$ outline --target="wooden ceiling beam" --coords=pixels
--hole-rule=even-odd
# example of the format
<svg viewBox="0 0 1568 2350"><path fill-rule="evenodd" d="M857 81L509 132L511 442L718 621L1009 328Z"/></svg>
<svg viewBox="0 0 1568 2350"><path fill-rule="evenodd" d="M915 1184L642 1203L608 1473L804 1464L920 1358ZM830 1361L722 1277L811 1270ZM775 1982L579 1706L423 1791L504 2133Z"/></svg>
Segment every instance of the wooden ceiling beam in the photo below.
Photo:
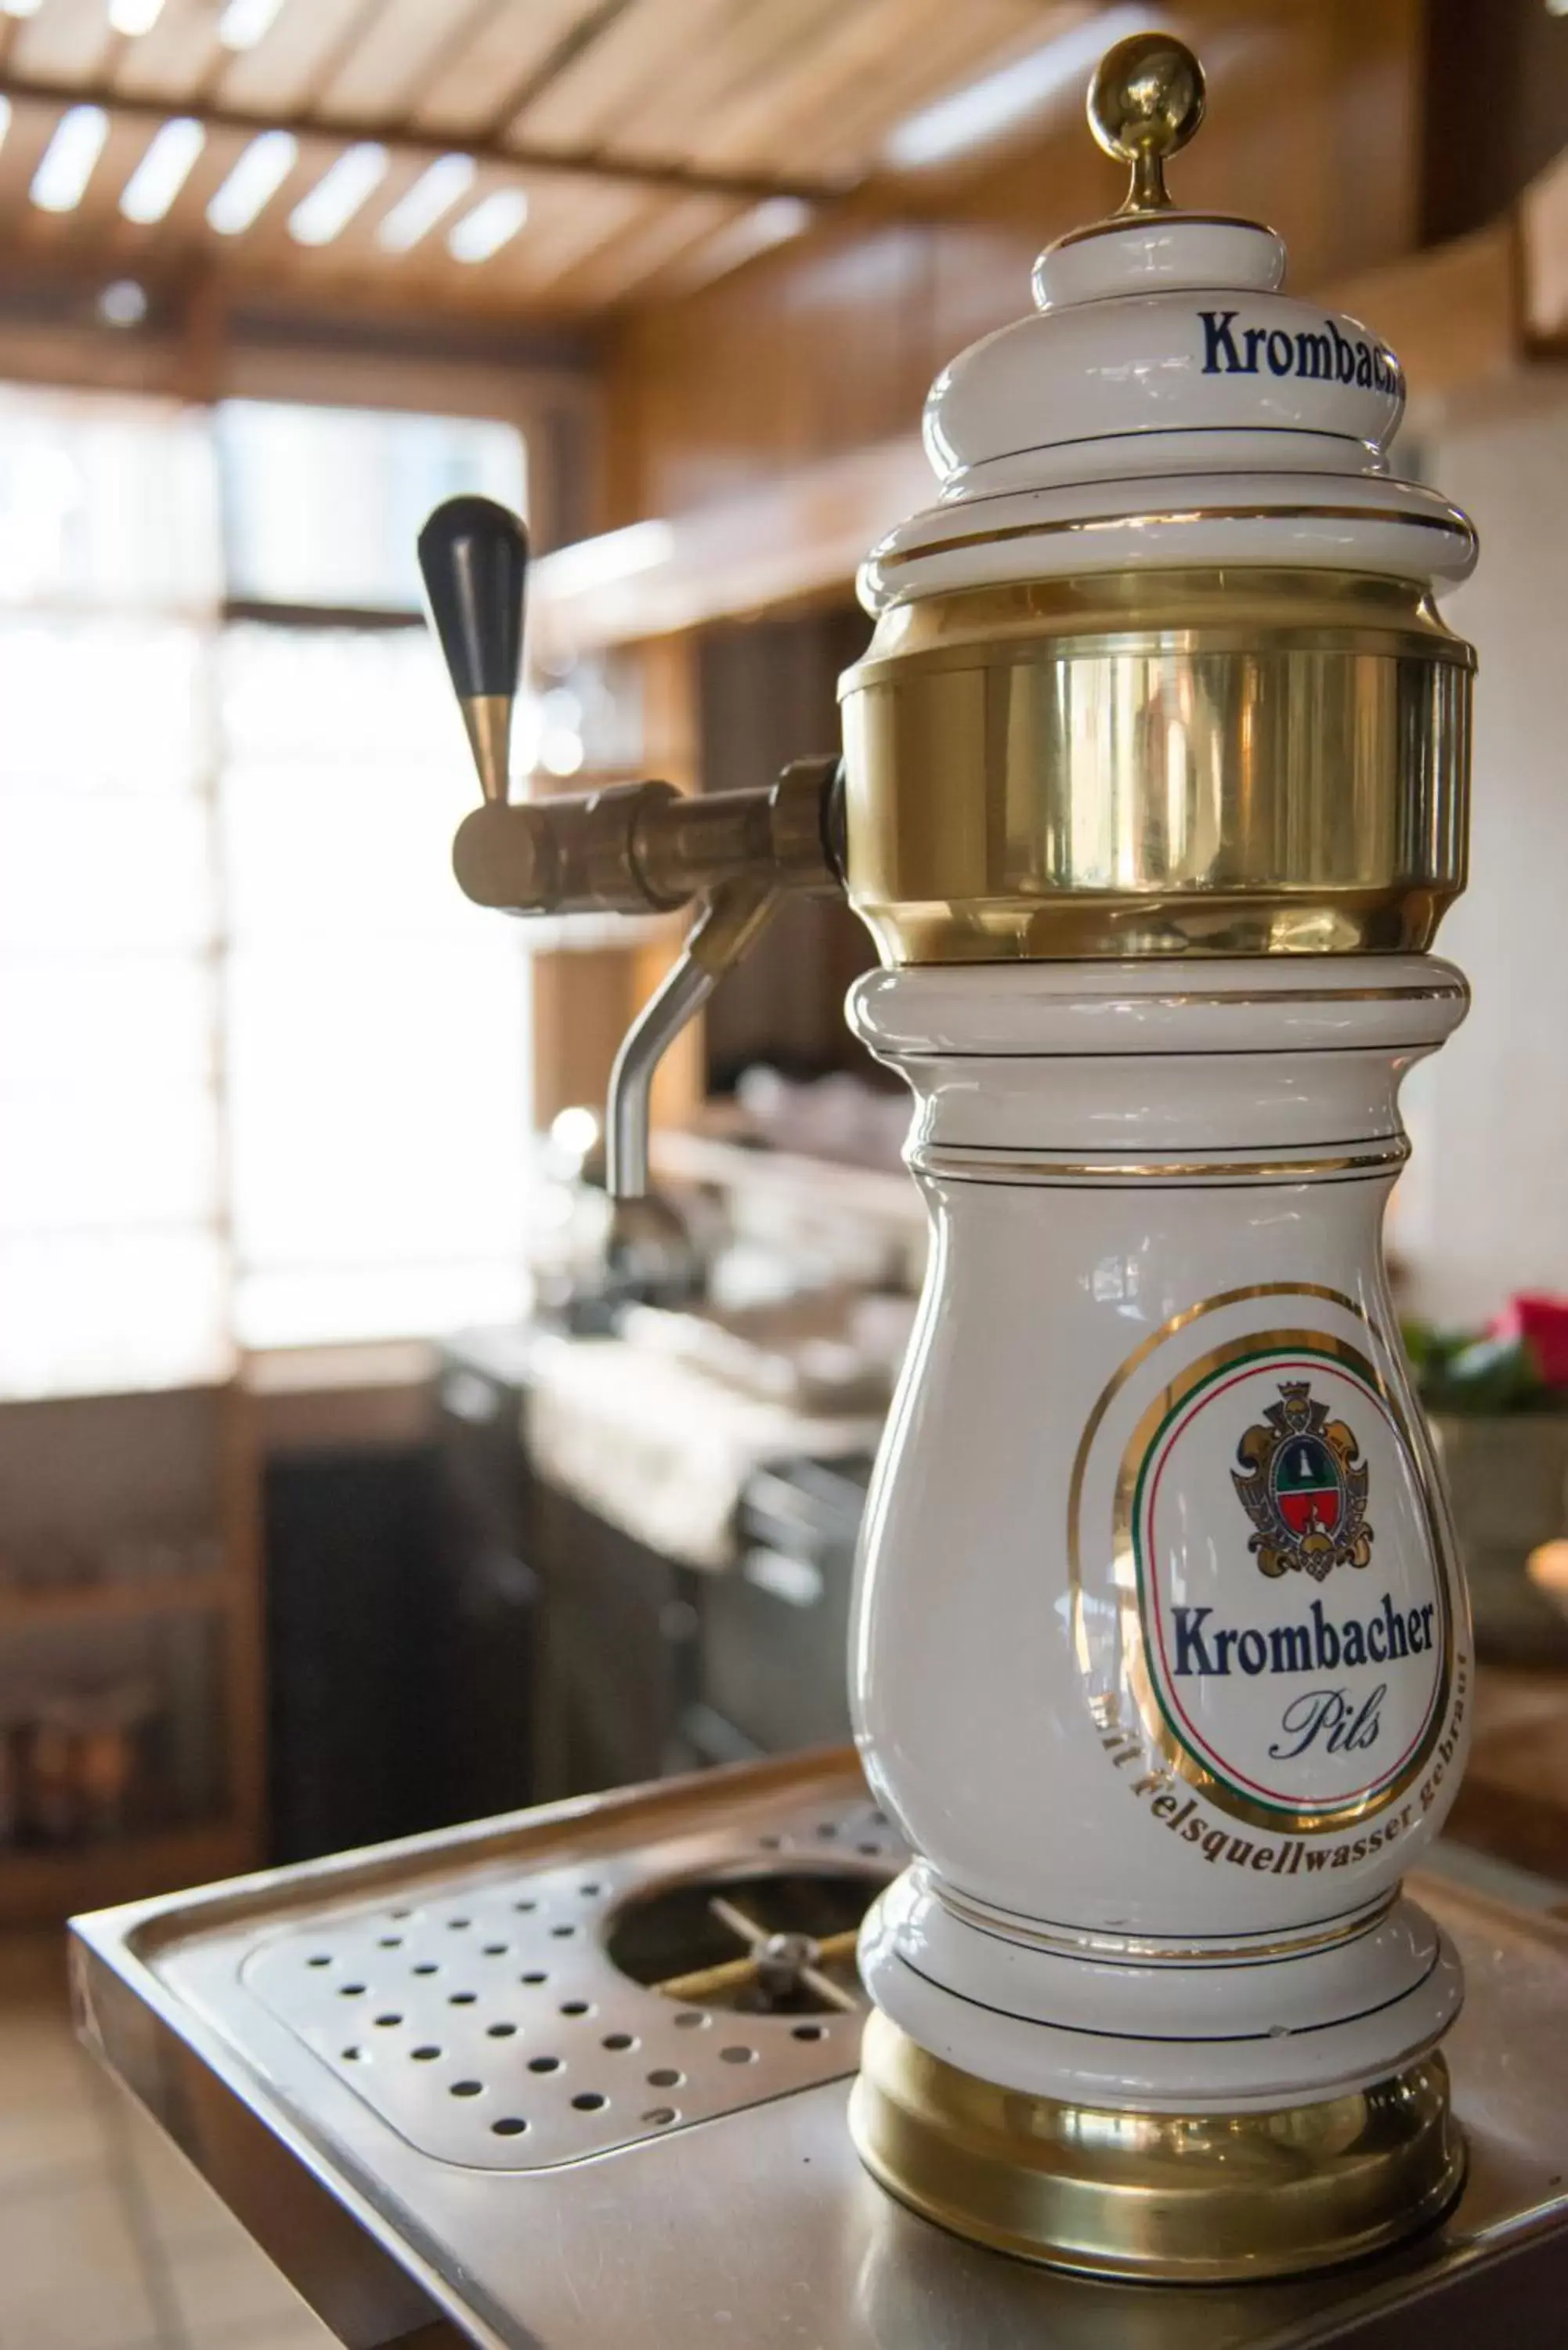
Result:
<svg viewBox="0 0 1568 2350"><path fill-rule="evenodd" d="M595 0L595 4L576 22L493 110L486 134L498 139L524 108L544 93L576 58L596 45L631 5L631 0Z"/></svg>
<svg viewBox="0 0 1568 2350"><path fill-rule="evenodd" d="M254 111L205 99L188 103L125 93L110 84L67 85L22 76L0 68L0 94L15 107L45 107L60 109L85 104L101 108L113 119L143 121L154 129L173 115L192 117L207 130L249 137L284 129L300 140L379 143L391 154L430 162L455 149L470 155L478 162L518 172L593 178L684 194L705 194L752 203L787 196L815 204L832 204L850 192L845 181L709 169L660 160L639 160L593 150L548 149L508 140L494 135L444 137L410 128L408 121L340 120L319 116Z"/></svg>

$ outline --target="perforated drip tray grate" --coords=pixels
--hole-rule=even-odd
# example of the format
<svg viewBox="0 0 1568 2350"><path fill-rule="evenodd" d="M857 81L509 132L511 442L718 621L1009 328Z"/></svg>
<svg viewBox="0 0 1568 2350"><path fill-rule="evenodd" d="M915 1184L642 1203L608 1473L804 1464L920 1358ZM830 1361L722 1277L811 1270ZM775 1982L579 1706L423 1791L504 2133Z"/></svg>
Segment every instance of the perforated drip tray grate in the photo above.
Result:
<svg viewBox="0 0 1568 2350"><path fill-rule="evenodd" d="M272 1932L242 1960L243 1986L410 2143L436 2159L470 2166L533 2170L605 2151L854 2070L861 2005L852 1961L854 1934L872 1895L902 1861L884 1818L863 1800L839 1800L793 1812L751 1845L686 1842L545 1868L480 1875Z"/></svg>

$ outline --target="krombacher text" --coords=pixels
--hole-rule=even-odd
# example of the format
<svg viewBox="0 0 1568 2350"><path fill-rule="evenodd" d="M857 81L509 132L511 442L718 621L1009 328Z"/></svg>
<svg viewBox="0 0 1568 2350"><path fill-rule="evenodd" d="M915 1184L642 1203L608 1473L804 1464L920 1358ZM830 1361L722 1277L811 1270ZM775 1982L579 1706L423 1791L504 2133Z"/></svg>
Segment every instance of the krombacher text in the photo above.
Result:
<svg viewBox="0 0 1568 2350"><path fill-rule="evenodd" d="M1232 1667L1248 1675L1328 1671L1371 1662L1382 1664L1427 1652L1433 1645L1434 1603L1397 1610L1385 1593L1380 1610L1366 1617L1331 1618L1316 1598L1305 1621L1267 1628L1210 1626L1213 1607L1176 1606L1173 1609L1176 1676L1231 1674Z"/></svg>
<svg viewBox="0 0 1568 2350"><path fill-rule="evenodd" d="M1204 374L1257 374L1265 371L1280 378L1294 376L1389 392L1401 390L1402 379L1397 360L1389 349L1363 337L1345 337L1333 319L1324 317L1322 328L1293 332L1242 323L1240 309L1199 311L1205 337Z"/></svg>

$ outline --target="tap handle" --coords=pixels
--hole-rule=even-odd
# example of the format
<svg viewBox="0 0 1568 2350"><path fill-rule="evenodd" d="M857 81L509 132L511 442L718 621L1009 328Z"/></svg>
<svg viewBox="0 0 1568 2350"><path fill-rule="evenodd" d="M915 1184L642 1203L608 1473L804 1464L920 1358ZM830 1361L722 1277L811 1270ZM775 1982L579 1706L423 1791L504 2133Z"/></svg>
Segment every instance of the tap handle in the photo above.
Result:
<svg viewBox="0 0 1568 2350"><path fill-rule="evenodd" d="M418 554L431 619L462 713L485 801L503 804L506 799L512 713L521 665L528 545L524 524L505 507L479 495L459 495L434 509L419 535Z"/></svg>

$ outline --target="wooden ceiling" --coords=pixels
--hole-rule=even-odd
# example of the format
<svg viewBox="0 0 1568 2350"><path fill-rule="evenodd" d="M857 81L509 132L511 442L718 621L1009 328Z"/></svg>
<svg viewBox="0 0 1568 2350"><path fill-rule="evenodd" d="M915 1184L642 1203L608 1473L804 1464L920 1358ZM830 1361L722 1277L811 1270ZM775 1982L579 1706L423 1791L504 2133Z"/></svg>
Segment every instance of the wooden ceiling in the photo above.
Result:
<svg viewBox="0 0 1568 2350"><path fill-rule="evenodd" d="M12 109L0 151L0 255L164 280L183 271L231 285L502 317L578 317L717 275L762 244L823 217L878 172L888 133L913 112L1092 16L1089 0L282 0L258 39L240 49L224 43L268 14L261 0L0 0L0 88ZM159 130L171 117L193 117L206 133L199 156L163 219L141 225L121 216L122 192ZM384 172L367 201L327 244L300 244L289 217L346 150L367 143L384 151ZM294 162L252 226L224 236L209 225L207 208L253 140L277 127L297 141ZM79 202L64 213L42 209L29 192L62 115L74 105L102 109L108 131ZM472 159L466 190L407 252L388 251L378 231L433 161L452 153ZM448 232L503 189L526 197L526 223L486 260L452 257Z"/></svg>

